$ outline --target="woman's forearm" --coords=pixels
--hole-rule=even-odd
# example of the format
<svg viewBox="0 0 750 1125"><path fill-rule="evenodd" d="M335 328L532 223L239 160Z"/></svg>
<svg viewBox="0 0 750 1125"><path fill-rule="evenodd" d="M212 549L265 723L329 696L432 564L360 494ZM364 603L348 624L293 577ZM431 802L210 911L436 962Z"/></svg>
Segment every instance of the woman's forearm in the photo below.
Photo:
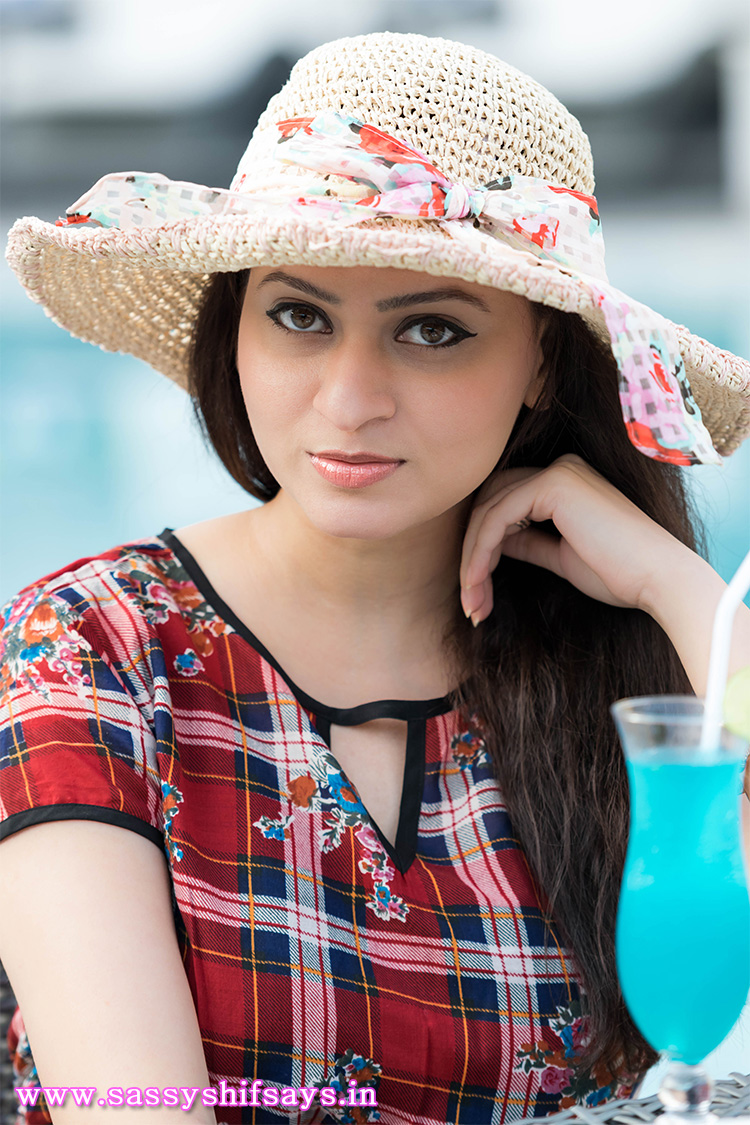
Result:
<svg viewBox="0 0 750 1125"><path fill-rule="evenodd" d="M647 609L668 635L678 654L697 696L705 696L707 682L714 618L719 601L727 585L705 559L685 547L683 554L675 559L671 566L662 568L663 577L650 593ZM735 614L732 630L728 669L728 677L750 664L750 609L742 603ZM744 791L750 801L750 759L745 772ZM748 866L750 871L750 822L745 829L748 848Z"/></svg>
<svg viewBox="0 0 750 1125"><path fill-rule="evenodd" d="M685 547L684 552L666 571L658 584L649 594L647 610L667 633L678 654L697 696L704 696L706 691L714 618L719 601L727 585L707 561ZM728 671L729 677L750 663L750 610L743 603L736 611L732 631Z"/></svg>

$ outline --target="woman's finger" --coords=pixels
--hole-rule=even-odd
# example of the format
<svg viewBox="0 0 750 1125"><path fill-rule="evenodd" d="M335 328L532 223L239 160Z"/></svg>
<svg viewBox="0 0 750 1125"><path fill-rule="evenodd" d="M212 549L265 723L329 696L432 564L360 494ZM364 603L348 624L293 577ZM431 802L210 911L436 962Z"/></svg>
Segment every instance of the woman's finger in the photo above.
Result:
<svg viewBox="0 0 750 1125"><path fill-rule="evenodd" d="M510 486L503 489L493 501L479 508L477 523L472 529L471 541L464 543L466 561L463 584L469 587L484 580L488 572L492 553L498 544L508 540L520 530L516 525L520 521L544 522L553 518L561 492L570 500L574 489L578 491L584 486L590 489L601 483L608 485L576 455L562 456L543 470L534 469ZM555 537L551 537L552 543L556 542Z"/></svg>
<svg viewBox="0 0 750 1125"><path fill-rule="evenodd" d="M482 582L461 590L461 603L466 616L470 616L485 609L484 617L491 609L493 601L492 592L492 580L490 575Z"/></svg>
<svg viewBox="0 0 750 1125"><path fill-rule="evenodd" d="M490 612L493 594L490 576L502 553L553 571L586 595L614 606L643 607L663 550L673 550L674 538L599 474L574 455L565 455L542 471L534 470L509 485L500 485L501 476L492 484L496 491L472 513L463 546L461 567L462 601L474 621ZM519 529L519 523L553 521L559 535L552 535L538 528Z"/></svg>
<svg viewBox="0 0 750 1125"><path fill-rule="evenodd" d="M484 581L492 569L491 556L499 547L501 551L503 539L512 537L521 530L517 525L522 520L548 517L534 515L534 505L538 500L538 484L527 480L503 491L494 502L478 513L478 519L470 534L467 528L462 559L462 585L467 588Z"/></svg>
<svg viewBox="0 0 750 1125"><path fill-rule="evenodd" d="M471 616L474 625L490 616L494 604L492 575L502 555L541 566L563 577L560 561L560 540L544 532L532 528L516 528L513 534L506 535L501 547L496 548L491 557L490 564L490 573L484 581L462 591L461 598L466 615Z"/></svg>
<svg viewBox="0 0 750 1125"><path fill-rule="evenodd" d="M489 479L479 492L466 529L463 544L460 568L460 585L466 589L468 585L466 580L469 563L476 544L480 529L487 514L504 496L544 470L532 468L506 470L501 476ZM506 474L512 474L517 479L505 481ZM482 499L482 494L486 489L487 493Z"/></svg>
<svg viewBox="0 0 750 1125"><path fill-rule="evenodd" d="M471 617L474 626L491 615L494 602L493 592L492 575L502 554L541 565L547 565L541 561L541 552L529 551L525 544L530 537L537 537L541 540L549 540L553 538L543 532L519 528L514 535L505 537L502 548L493 553L489 576L483 581L462 592L461 599L466 615ZM555 564L548 569L556 569L558 564L548 551L549 561ZM536 554L536 558L531 558L529 554Z"/></svg>

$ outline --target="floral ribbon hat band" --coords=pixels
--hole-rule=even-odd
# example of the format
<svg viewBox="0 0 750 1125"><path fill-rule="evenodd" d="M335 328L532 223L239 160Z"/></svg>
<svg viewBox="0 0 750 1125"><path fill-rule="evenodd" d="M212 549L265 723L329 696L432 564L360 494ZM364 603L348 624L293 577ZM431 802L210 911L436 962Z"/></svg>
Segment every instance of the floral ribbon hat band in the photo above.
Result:
<svg viewBox="0 0 750 1125"><path fill-rule="evenodd" d="M323 173L317 184L302 192L294 180L246 195L172 181L164 177L132 172L106 176L70 208L60 225L87 222L124 229L141 229L188 217L248 213L259 207L287 207L295 214L311 206L339 224L362 222L375 215L478 223L491 237L576 272L603 311L618 366L621 408L631 441L646 455L677 464L720 463L688 384L676 337L663 319L609 287L604 266L604 247L596 198L531 177L513 174L477 189L451 182L431 164L427 155L350 116L328 110L313 117L278 122L277 159ZM360 193L348 197L333 193L324 175L341 175L360 187ZM240 171L239 186L246 182Z"/></svg>
<svg viewBox="0 0 750 1125"><path fill-rule="evenodd" d="M597 201L593 194L538 176L510 172L478 185L446 175L427 153L357 115L329 109L264 122L284 90L269 104L228 190L172 180L158 173L124 172L104 176L53 226L45 223L47 241L83 256L127 258L141 269L172 267L199 270L195 246L203 252L200 273L285 261L327 264L398 264L400 250L410 267L486 283L492 264L503 271L500 286L583 316L610 345L618 368L618 390L624 424L632 444L649 457L676 465L723 464L717 444L726 455L750 430L750 364L710 346L610 285L604 265L604 245ZM686 372L684 351L700 352L713 354L696 367L739 393L719 425L708 429ZM28 255L28 220L19 220L11 232L8 258L33 298L49 305L23 255L22 239ZM184 385L184 377L131 343L116 349L137 353ZM413 220L418 251L412 247L402 220ZM389 36L362 37L443 43L418 36ZM293 249L285 255L279 251L281 228ZM714 443L717 428L733 438ZM89 330L84 337L110 347ZM478 51L474 54L503 67L499 61ZM245 239L244 251L239 247L239 230ZM433 228L425 246L425 226Z"/></svg>

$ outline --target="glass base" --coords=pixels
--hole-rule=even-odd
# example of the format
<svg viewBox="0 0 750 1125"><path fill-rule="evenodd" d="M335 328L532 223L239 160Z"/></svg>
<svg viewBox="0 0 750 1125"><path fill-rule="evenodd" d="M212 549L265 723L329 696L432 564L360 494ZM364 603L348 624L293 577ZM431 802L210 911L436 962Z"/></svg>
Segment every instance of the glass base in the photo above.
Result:
<svg viewBox="0 0 750 1125"><path fill-rule="evenodd" d="M712 1078L703 1067L673 1062L663 1078L657 1095L665 1110L658 1118L660 1125L717 1125L720 1119L710 1109L714 1086Z"/></svg>

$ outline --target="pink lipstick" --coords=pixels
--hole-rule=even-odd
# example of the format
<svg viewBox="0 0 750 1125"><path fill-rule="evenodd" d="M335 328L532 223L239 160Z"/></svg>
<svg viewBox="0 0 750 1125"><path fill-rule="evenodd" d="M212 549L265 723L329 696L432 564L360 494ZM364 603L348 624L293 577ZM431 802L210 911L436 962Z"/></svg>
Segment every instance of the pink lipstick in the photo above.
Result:
<svg viewBox="0 0 750 1125"><path fill-rule="evenodd" d="M395 472L402 462L397 460L351 461L338 459L326 454L311 454L311 461L318 472L327 480L342 487L351 488L361 488L381 480Z"/></svg>

